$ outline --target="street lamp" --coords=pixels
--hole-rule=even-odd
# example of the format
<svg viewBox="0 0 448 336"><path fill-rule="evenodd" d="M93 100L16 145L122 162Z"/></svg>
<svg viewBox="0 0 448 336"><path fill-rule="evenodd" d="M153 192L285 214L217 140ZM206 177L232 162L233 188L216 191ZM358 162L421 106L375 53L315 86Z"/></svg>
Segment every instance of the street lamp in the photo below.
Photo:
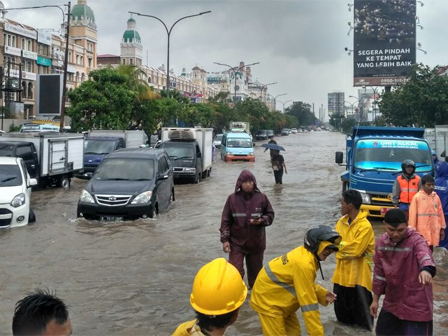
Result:
<svg viewBox="0 0 448 336"><path fill-rule="evenodd" d="M140 16L148 17L153 18L157 20L162 23L166 30L168 38L167 39L167 74L166 87L168 99L170 96L170 70L169 66L170 46L170 38L173 27L180 21L185 19L203 15L206 14L211 13L211 11L202 12L197 14L193 15L186 16L179 19L168 29L167 25L159 18L155 16L129 11L130 14L134 14Z"/></svg>
<svg viewBox="0 0 448 336"><path fill-rule="evenodd" d="M263 90L267 88L267 86L271 85L278 84L278 82L274 82L270 83L262 85L253 85L256 87L260 89L260 99L263 100L262 97L263 99ZM255 84L253 83L248 83L251 84Z"/></svg>
<svg viewBox="0 0 448 336"><path fill-rule="evenodd" d="M376 110L375 110L377 106L377 101L376 99L378 92L377 93L378 87L367 86L363 86L365 94L366 96L366 88L369 87L373 90L374 94L373 99L373 114L372 118L374 123L376 119Z"/></svg>
<svg viewBox="0 0 448 336"><path fill-rule="evenodd" d="M240 66L236 71L235 68L237 67L233 67L227 64L225 64L217 62L213 62L213 63L218 65L225 66L229 67L229 71L231 70L235 78L234 93L234 104L236 104L236 88L237 84L236 73L240 71L242 68L250 66L259 64L261 62L257 62L245 65L245 64Z"/></svg>
<svg viewBox="0 0 448 336"><path fill-rule="evenodd" d="M364 102L361 106L361 100L357 97L353 96L349 96L349 98L353 98L357 100L358 104L358 107L361 109L360 114L361 112L360 116L359 121L361 121L364 108Z"/></svg>
<svg viewBox="0 0 448 336"><path fill-rule="evenodd" d="M276 96L275 97L269 94L268 95L272 97L273 97L274 101L274 112L276 109L276 99L281 96L287 95L287 93L282 93L284 94L280 94Z"/></svg>
<svg viewBox="0 0 448 336"><path fill-rule="evenodd" d="M68 59L69 40L70 28L71 7L71 3L69 0L68 4L64 4L63 6L67 6L68 10L67 11L67 22L65 38L66 38L66 43L64 59L65 59L63 78L63 86L61 107L60 124L60 132L63 132L64 123L65 115L65 99L67 91L66 88L67 79ZM63 24L65 20L65 15L64 11L62 7L58 5L43 5L41 6L18 7L16 8L2 9L2 12L13 10L39 9L44 8L59 8L62 12L63 20Z"/></svg>
<svg viewBox="0 0 448 336"><path fill-rule="evenodd" d="M351 105L352 115L354 114L354 106L355 102L353 103L347 102L349 101L344 101L344 103L349 103L347 104Z"/></svg>
<svg viewBox="0 0 448 336"><path fill-rule="evenodd" d="M282 110L284 114L285 105L286 103L294 101L292 100L288 100L284 102L279 101L279 103L282 103Z"/></svg>

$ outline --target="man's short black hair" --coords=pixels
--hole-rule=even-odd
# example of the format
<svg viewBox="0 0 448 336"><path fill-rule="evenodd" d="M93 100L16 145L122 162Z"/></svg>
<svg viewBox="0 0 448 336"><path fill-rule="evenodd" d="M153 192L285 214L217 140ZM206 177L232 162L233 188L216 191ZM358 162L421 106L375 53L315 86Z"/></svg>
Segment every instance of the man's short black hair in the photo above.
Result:
<svg viewBox="0 0 448 336"><path fill-rule="evenodd" d="M24 298L16 303L16 305L12 325L12 331L14 336L25 335L40 335L45 331L48 324L53 320L58 324L62 325L67 322L69 315L67 307L63 301L48 291L37 289L34 292L30 293Z"/></svg>
<svg viewBox="0 0 448 336"><path fill-rule="evenodd" d="M424 175L421 180L421 184L424 185L429 182L430 183L434 183L435 181L433 177L431 175L427 174L428 175Z"/></svg>
<svg viewBox="0 0 448 336"><path fill-rule="evenodd" d="M342 194L343 199L346 204L351 204L356 208L354 209L359 210L362 204L362 197L359 191L352 189L350 190L344 191Z"/></svg>
<svg viewBox="0 0 448 336"><path fill-rule="evenodd" d="M402 210L398 209L391 209L386 212L384 219L384 222L387 224L392 226L396 228L399 225L403 223L407 223L408 222L405 214Z"/></svg>
<svg viewBox="0 0 448 336"><path fill-rule="evenodd" d="M198 321L197 323L201 330L210 332L214 329L221 329L229 325L234 315L237 311L237 310L232 311L232 312L220 315L207 315L197 312L196 311L196 316Z"/></svg>

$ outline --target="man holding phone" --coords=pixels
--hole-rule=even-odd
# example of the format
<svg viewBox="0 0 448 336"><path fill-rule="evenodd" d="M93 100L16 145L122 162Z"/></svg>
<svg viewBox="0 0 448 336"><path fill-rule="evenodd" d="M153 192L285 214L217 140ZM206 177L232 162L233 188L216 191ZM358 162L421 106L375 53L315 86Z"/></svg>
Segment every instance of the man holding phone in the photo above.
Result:
<svg viewBox="0 0 448 336"><path fill-rule="evenodd" d="M244 267L244 258L246 261L246 265L248 276L248 283L250 290L255 282L257 276L263 265L263 258L266 245L265 227L272 224L274 217L274 212L267 196L260 191L257 186L255 177L249 170L243 170L238 179L235 188L235 192L228 197L222 213L221 228L221 241L223 245L223 251L229 254L229 262L237 268L243 279L245 274Z"/></svg>

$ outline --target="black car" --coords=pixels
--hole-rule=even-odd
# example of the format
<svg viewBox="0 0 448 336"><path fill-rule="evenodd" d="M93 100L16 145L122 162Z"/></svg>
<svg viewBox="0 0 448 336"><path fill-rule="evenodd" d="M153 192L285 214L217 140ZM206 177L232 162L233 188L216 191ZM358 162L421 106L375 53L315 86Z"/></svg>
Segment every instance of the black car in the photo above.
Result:
<svg viewBox="0 0 448 336"><path fill-rule="evenodd" d="M257 131L255 136L256 140L266 140L268 139L268 135L267 130L259 130Z"/></svg>
<svg viewBox="0 0 448 336"><path fill-rule="evenodd" d="M89 219L96 219L110 221L116 221L140 218L152 218L157 214L167 208L175 196L174 192L173 171L171 162L165 150L149 148L139 148L135 149L122 149L109 154L101 163L93 176L82 193L78 203L77 216Z"/></svg>

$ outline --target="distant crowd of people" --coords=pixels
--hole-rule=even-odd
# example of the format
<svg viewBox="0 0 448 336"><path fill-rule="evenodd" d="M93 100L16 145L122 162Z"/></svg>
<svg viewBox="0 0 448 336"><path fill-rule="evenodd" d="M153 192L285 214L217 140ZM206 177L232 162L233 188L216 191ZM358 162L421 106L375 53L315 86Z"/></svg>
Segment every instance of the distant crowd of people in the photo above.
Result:
<svg viewBox="0 0 448 336"><path fill-rule="evenodd" d="M374 319L377 318L375 335L433 335L433 300L432 279L437 273L432 251L445 237L448 194L448 163L439 165L436 182L430 174L419 178L415 173L415 164L407 159L402 165L402 174L398 176L393 189L394 208L386 212L384 219L385 232L375 241L374 232L365 212L361 211L362 197L358 190L343 191L340 206L342 216L333 228L326 225L317 225L308 229L304 236L304 244L264 264L264 252L266 248L266 228L273 224L275 213L267 196L259 190L255 176L249 170L243 170L237 180L234 192L228 196L222 212L220 231L220 239L224 253L229 254L229 259L219 258L204 265L195 276L190 297L190 303L196 315L194 319L179 325L172 335L179 336L224 335L227 328L237 320L239 310L249 295L251 308L258 314L263 335L301 335L301 327L296 312L301 310L306 330L309 335L325 335L318 305L334 304L335 319L346 325L355 325L370 331L374 329ZM63 301L51 293L38 290L17 303L13 320L13 335L71 335L72 327L67 308ZM324 278L320 263L335 252L336 266L332 277L333 289L327 289L316 283L317 272ZM247 287L243 280L245 275L244 263L247 271ZM379 311L379 302L383 295L382 307ZM442 199L434 191L436 185Z"/></svg>

